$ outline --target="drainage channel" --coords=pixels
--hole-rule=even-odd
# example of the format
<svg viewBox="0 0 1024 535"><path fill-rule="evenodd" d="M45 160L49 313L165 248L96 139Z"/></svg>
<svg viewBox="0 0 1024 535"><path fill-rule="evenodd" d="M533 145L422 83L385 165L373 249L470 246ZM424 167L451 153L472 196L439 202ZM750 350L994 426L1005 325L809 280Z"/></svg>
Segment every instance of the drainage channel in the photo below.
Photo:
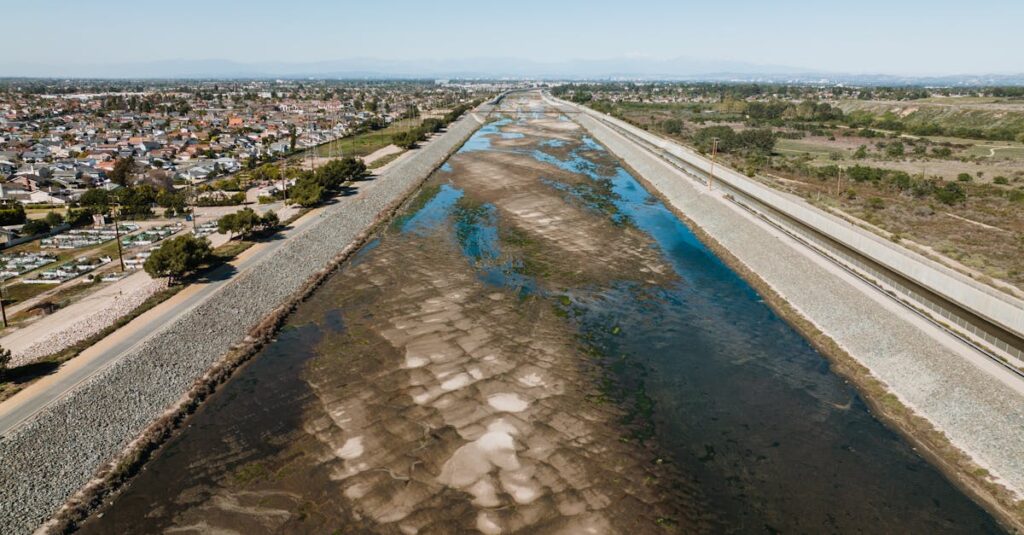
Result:
<svg viewBox="0 0 1024 535"><path fill-rule="evenodd" d="M904 306L1019 377L1024 378L1024 370L1010 362L1010 357L1024 362L1024 340L999 326L973 314L945 298L919 285L775 209L719 181L716 187L727 192L725 198L784 233L841 268L869 284L883 294ZM674 167L702 185L707 186L707 176L705 172L628 131L600 117L591 116Z"/></svg>

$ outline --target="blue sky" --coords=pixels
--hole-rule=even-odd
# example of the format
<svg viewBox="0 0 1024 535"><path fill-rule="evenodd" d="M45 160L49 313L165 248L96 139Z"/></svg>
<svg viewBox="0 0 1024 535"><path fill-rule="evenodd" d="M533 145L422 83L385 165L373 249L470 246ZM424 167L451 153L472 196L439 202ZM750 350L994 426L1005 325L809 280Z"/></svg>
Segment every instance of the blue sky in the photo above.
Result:
<svg viewBox="0 0 1024 535"><path fill-rule="evenodd" d="M153 1L145 0L0 0L5 45L0 53L0 64L22 62L60 65L188 59L226 59L238 61L314 61L361 57L392 59L511 57L545 61L641 56L664 59L680 56L789 66L839 72L909 74L994 73L1024 72L1024 1L879 0L815 1L725 0L679 1L657 0L517 0L505 3L459 0L341 0Z"/></svg>

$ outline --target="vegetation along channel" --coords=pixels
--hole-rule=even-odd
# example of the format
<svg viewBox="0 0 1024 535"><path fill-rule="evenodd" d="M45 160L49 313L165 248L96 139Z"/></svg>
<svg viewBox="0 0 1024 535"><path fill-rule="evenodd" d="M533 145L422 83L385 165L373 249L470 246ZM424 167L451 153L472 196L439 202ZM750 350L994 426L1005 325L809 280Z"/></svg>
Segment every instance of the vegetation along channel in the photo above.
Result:
<svg viewBox="0 0 1024 535"><path fill-rule="evenodd" d="M501 113L434 174L395 220L297 310L277 339L205 404L130 485L81 527L85 533L163 532L174 533L450 533L454 531L545 533L776 532L969 533L1000 532L995 522L870 414L858 396L812 348L605 150L568 117L548 111L536 97L508 97Z"/></svg>

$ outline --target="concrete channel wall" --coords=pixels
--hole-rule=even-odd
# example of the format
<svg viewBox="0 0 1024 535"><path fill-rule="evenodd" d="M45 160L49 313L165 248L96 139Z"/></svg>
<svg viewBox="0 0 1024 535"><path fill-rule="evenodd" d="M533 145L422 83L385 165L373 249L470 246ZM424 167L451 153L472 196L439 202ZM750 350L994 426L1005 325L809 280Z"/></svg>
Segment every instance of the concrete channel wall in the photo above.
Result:
<svg viewBox="0 0 1024 535"><path fill-rule="evenodd" d="M740 208L709 192L669 163L601 121L585 113L573 117L593 135L634 170L673 207L687 217L771 287L805 317L881 380L901 401L941 430L954 443L1018 494L1024 489L1024 390L1017 377L1005 377L1008 372L979 357L981 364L966 357L972 350L938 331L934 326L885 297L868 292L826 262L800 250L803 246L773 231ZM1004 374L1003 381L993 374Z"/></svg>
<svg viewBox="0 0 1024 535"><path fill-rule="evenodd" d="M320 221L288 239L276 252L233 279L196 307L192 308L56 403L49 406L0 442L0 534L31 533L76 491L86 485L100 467L111 460L155 420L176 404L194 383L255 326L304 287L308 281L369 230L387 213L416 189L426 177L482 125L471 111L437 138L372 181L358 185L366 191L323 208ZM481 115L491 108L484 105L476 111Z"/></svg>
<svg viewBox="0 0 1024 535"><path fill-rule="evenodd" d="M1024 302L969 278L920 255L899 246L830 214L824 212L800 200L791 198L729 169L717 165L714 174L714 179L846 246L860 254L930 290L968 311L1009 331L1020 338L1024 338ZM574 107L582 112L614 126L683 161L704 173L709 173L712 163L706 158L689 149L659 137L620 120L584 107ZM1009 352L1013 349L1000 347Z"/></svg>

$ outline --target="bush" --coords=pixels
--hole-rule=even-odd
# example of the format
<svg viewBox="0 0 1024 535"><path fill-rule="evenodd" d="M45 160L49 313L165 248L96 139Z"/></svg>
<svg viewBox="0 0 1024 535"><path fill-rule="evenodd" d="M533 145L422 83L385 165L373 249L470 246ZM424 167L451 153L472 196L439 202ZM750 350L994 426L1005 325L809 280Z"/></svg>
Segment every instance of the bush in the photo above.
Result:
<svg viewBox="0 0 1024 535"><path fill-rule="evenodd" d="M26 215L24 207L19 202L4 202L0 207L0 225L14 225L26 223Z"/></svg>
<svg viewBox="0 0 1024 535"><path fill-rule="evenodd" d="M46 223L51 227L57 227L64 224L65 221L63 216L56 212L51 211L46 214L45 219Z"/></svg>
<svg viewBox="0 0 1024 535"><path fill-rule="evenodd" d="M44 220L38 219L40 220L29 220L22 226L21 235L26 236L32 236L49 232L51 230L51 226Z"/></svg>
<svg viewBox="0 0 1024 535"><path fill-rule="evenodd" d="M895 141L886 145L886 152L887 156L894 157L902 157L905 153L905 147L903 143L899 141Z"/></svg>
<svg viewBox="0 0 1024 535"><path fill-rule="evenodd" d="M665 120L661 123L661 127L664 132L671 135L676 135L682 132L683 125L682 120L673 118Z"/></svg>
<svg viewBox="0 0 1024 535"><path fill-rule="evenodd" d="M411 131L403 131L397 133L392 136L392 143L402 148L408 149L412 149L416 147L418 142L420 139L418 133Z"/></svg>
<svg viewBox="0 0 1024 535"><path fill-rule="evenodd" d="M1004 176L998 176L993 178L993 183L999 185L1007 185L1009 184L1009 180Z"/></svg>
<svg viewBox="0 0 1024 535"><path fill-rule="evenodd" d="M953 182L948 182L941 187L936 189L934 194L937 199L947 205L952 205L964 202L966 199L966 192L960 184Z"/></svg>
<svg viewBox="0 0 1024 535"><path fill-rule="evenodd" d="M206 196L198 198L195 202L196 206L204 207L227 206L235 206L243 204L246 200L246 196L245 192L239 192L226 196Z"/></svg>
<svg viewBox="0 0 1024 535"><path fill-rule="evenodd" d="M974 179L973 178L970 174L966 173L961 173L957 175L957 180L960 182L970 182Z"/></svg>
<svg viewBox="0 0 1024 535"><path fill-rule="evenodd" d="M0 347L0 380L4 377L12 359L12 355L10 350L6 348Z"/></svg>

